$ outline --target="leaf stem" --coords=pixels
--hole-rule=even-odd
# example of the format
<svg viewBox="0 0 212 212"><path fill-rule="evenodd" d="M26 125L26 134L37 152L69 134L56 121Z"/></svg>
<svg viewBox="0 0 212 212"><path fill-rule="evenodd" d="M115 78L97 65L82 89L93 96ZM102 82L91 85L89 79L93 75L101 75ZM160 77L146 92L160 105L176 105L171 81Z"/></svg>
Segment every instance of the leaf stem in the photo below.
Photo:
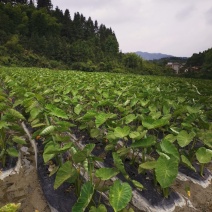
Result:
<svg viewBox="0 0 212 212"><path fill-rule="evenodd" d="M169 194L169 188L163 188L162 191L163 189L163 194L165 198L168 198Z"/></svg>
<svg viewBox="0 0 212 212"><path fill-rule="evenodd" d="M145 160L145 151L146 153L145 148L143 148L142 151L142 161L144 164Z"/></svg>
<svg viewBox="0 0 212 212"><path fill-rule="evenodd" d="M200 175L203 176L204 166L204 164L202 162L200 165Z"/></svg>

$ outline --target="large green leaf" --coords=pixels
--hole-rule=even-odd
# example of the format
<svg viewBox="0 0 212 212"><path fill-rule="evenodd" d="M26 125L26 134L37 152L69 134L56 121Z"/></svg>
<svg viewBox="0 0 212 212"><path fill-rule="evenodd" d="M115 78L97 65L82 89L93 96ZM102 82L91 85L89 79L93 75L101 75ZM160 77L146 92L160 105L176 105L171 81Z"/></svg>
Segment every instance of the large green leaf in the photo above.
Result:
<svg viewBox="0 0 212 212"><path fill-rule="evenodd" d="M115 114L109 114L102 112L100 113L95 116L95 123L97 128L98 128L107 121L107 120L116 116Z"/></svg>
<svg viewBox="0 0 212 212"><path fill-rule="evenodd" d="M141 133L137 131L134 131L130 133L129 136L131 138L135 140L138 140L145 136L145 135L147 131L144 131Z"/></svg>
<svg viewBox="0 0 212 212"><path fill-rule="evenodd" d="M196 113L200 113L201 112L200 109L202 107L196 107L192 106L194 107L188 106L186 108L189 113L191 114Z"/></svg>
<svg viewBox="0 0 212 212"><path fill-rule="evenodd" d="M0 121L0 129L5 128L7 128L9 126L7 122L5 121Z"/></svg>
<svg viewBox="0 0 212 212"><path fill-rule="evenodd" d="M91 143L89 144L87 144L84 148L83 150L86 151L86 156L90 156L92 151L93 151L93 150L95 146L95 144Z"/></svg>
<svg viewBox="0 0 212 212"><path fill-rule="evenodd" d="M181 157L182 163L183 163L191 169L196 172L196 170L193 166L189 160L185 155L181 155Z"/></svg>
<svg viewBox="0 0 212 212"><path fill-rule="evenodd" d="M183 130L182 131L181 130L177 136L177 139L178 143L181 147L185 147L186 146L192 141L195 136L195 133L194 132L188 133L186 132L188 131Z"/></svg>
<svg viewBox="0 0 212 212"><path fill-rule="evenodd" d="M138 171L140 174L143 170L144 169L151 170L155 168L157 163L157 161L148 161L143 163L142 162L139 166Z"/></svg>
<svg viewBox="0 0 212 212"><path fill-rule="evenodd" d="M164 152L173 156L178 160L180 159L179 156L180 158L178 150L175 145L170 142L167 140L163 140L160 144L160 146L163 152Z"/></svg>
<svg viewBox="0 0 212 212"><path fill-rule="evenodd" d="M142 124L145 128L150 129L154 129L159 128L168 124L169 124L169 123L168 119L161 119L155 120L151 118L147 117L149 118L146 118L142 120Z"/></svg>
<svg viewBox="0 0 212 212"><path fill-rule="evenodd" d="M130 131L130 128L127 126L126 126L122 128L120 127L116 127L114 130L114 135L118 138L123 138L129 135Z"/></svg>
<svg viewBox="0 0 212 212"><path fill-rule="evenodd" d="M101 133L99 129L95 128L93 129L91 129L90 132L90 136L93 138L98 138L99 137Z"/></svg>
<svg viewBox="0 0 212 212"><path fill-rule="evenodd" d="M131 101L130 106L133 107L136 105L139 100L138 98L133 98Z"/></svg>
<svg viewBox="0 0 212 212"><path fill-rule="evenodd" d="M12 116L14 118L18 119L25 120L25 118L21 113L14 109L10 108L9 110L8 108L8 114Z"/></svg>
<svg viewBox="0 0 212 212"><path fill-rule="evenodd" d="M169 134L165 136L164 139L169 141L169 142L173 143L177 138L176 136L172 134Z"/></svg>
<svg viewBox="0 0 212 212"><path fill-rule="evenodd" d="M130 114L126 116L125 119L125 123L128 124L135 120L136 118L137 117L133 114Z"/></svg>
<svg viewBox="0 0 212 212"><path fill-rule="evenodd" d="M24 140L22 137L14 136L12 140L16 143L21 144L26 144L25 138Z"/></svg>
<svg viewBox="0 0 212 212"><path fill-rule="evenodd" d="M60 147L59 144L52 141L49 141L45 146L44 148L43 157L45 163L52 159L55 155Z"/></svg>
<svg viewBox="0 0 212 212"><path fill-rule="evenodd" d="M154 136L149 136L145 138L144 138L141 140L136 141L133 143L131 145L132 148L140 148L138 147L146 148L155 144L156 142L156 137Z"/></svg>
<svg viewBox="0 0 212 212"><path fill-rule="evenodd" d="M8 106L6 106L8 105L2 102L0 102L0 111L2 111L2 112L6 109L7 109Z"/></svg>
<svg viewBox="0 0 212 212"><path fill-rule="evenodd" d="M32 121L37 118L37 117L41 112L42 110L39 108L35 108L37 107L33 108L30 112L30 118L27 120L31 122Z"/></svg>
<svg viewBox="0 0 212 212"><path fill-rule="evenodd" d="M101 168L97 170L95 174L95 175L103 180L108 180L115 176L120 172L113 168Z"/></svg>
<svg viewBox="0 0 212 212"><path fill-rule="evenodd" d="M212 131L210 130L203 130L205 131L201 130L198 134L199 137L204 143L206 145L210 148L212 148Z"/></svg>
<svg viewBox="0 0 212 212"><path fill-rule="evenodd" d="M18 157L19 153L14 147L11 147L6 150L9 155L13 157Z"/></svg>
<svg viewBox="0 0 212 212"><path fill-rule="evenodd" d="M118 180L114 182L114 184L110 187L109 196L109 201L115 212L119 211L125 208L130 201L132 197L132 190L129 184L127 183L123 183L121 184L120 180Z"/></svg>
<svg viewBox="0 0 212 212"><path fill-rule="evenodd" d="M139 182L135 180L131 180L131 181L136 188L140 190L143 190L144 186Z"/></svg>
<svg viewBox="0 0 212 212"><path fill-rule="evenodd" d="M161 117L161 113L159 110L158 112L154 111L150 113L149 116L151 116L152 119L157 120Z"/></svg>
<svg viewBox="0 0 212 212"><path fill-rule="evenodd" d="M95 117L97 113L94 111L90 111L92 110L88 111L87 112L82 118L82 120L87 121L87 122L91 120Z"/></svg>
<svg viewBox="0 0 212 212"><path fill-rule="evenodd" d="M73 161L76 163L80 163L84 161L86 159L87 155L87 151L83 150L81 151L79 151L75 153L72 157Z"/></svg>
<svg viewBox="0 0 212 212"><path fill-rule="evenodd" d="M114 163L117 168L125 177L126 178L128 179L129 177L124 167L124 165L121 159L118 154L119 153L113 152L112 156L113 154L113 157Z"/></svg>
<svg viewBox="0 0 212 212"><path fill-rule="evenodd" d="M196 152L196 157L199 162L199 163L203 164L211 162L212 156L212 150L208 149L207 149L204 147L200 147Z"/></svg>
<svg viewBox="0 0 212 212"><path fill-rule="evenodd" d="M117 152L121 158L122 156L126 157L127 154L128 156L129 152L130 154L131 148L123 146L124 147L119 148L117 151Z"/></svg>
<svg viewBox="0 0 212 212"><path fill-rule="evenodd" d="M170 110L170 106L168 104L164 104L163 107L163 114L166 114L164 115L169 114Z"/></svg>
<svg viewBox="0 0 212 212"><path fill-rule="evenodd" d="M80 104L77 104L74 109L74 112L78 115L79 115L83 108L84 107Z"/></svg>
<svg viewBox="0 0 212 212"><path fill-rule="evenodd" d="M71 162L69 161L68 161L63 164L62 165L57 172L54 184L54 189L56 189L63 183L70 178L75 175L76 171Z"/></svg>
<svg viewBox="0 0 212 212"><path fill-rule="evenodd" d="M170 159L165 158L167 157L161 156L160 156L157 161L155 171L157 181L158 181L162 188L168 188L174 181L177 176L178 172L178 160L173 157L170 157Z"/></svg>
<svg viewBox="0 0 212 212"><path fill-rule="evenodd" d="M50 104L47 104L46 107L46 109L50 111L49 114L50 114L57 117L65 119L68 119L68 117L65 111L59 108L54 105Z"/></svg>
<svg viewBox="0 0 212 212"><path fill-rule="evenodd" d="M81 189L80 196L75 204L72 209L72 212L83 212L90 202L94 192L94 186L91 181L90 183L89 181L84 184L83 185Z"/></svg>
<svg viewBox="0 0 212 212"><path fill-rule="evenodd" d="M50 125L52 126L47 126L46 128L41 131L40 135L47 135L55 131L55 126Z"/></svg>
<svg viewBox="0 0 212 212"><path fill-rule="evenodd" d="M60 152L65 152L71 148L73 144L74 143L68 142L70 143L66 143L62 146L59 146L61 147L57 150L58 154L59 152L62 153Z"/></svg>

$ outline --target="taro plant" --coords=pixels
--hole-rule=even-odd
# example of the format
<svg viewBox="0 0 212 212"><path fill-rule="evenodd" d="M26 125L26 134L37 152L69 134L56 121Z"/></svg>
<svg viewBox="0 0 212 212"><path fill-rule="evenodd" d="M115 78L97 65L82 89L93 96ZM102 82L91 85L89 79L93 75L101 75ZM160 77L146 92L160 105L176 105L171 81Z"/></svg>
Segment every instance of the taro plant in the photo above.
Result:
<svg viewBox="0 0 212 212"><path fill-rule="evenodd" d="M193 164L198 161L201 167L201 175L205 164L211 161L211 149L212 145L211 138L212 103L210 90L212 84L196 80L164 78L157 77L108 74L104 73L89 73L66 71L61 72L44 69L26 69L2 68L1 72L3 92L0 92L0 104L1 118L0 122L1 138L1 154L18 154L13 145L24 143L19 125L25 116L35 132L33 136L41 135L44 147L43 157L45 162L52 161L57 165L51 170L51 174L56 173L55 189L59 187L65 180L74 184L79 199L74 207L75 211L84 210L92 201L92 197L96 191L103 192L106 188L110 196L110 202L115 211L121 210L122 199L125 195L121 188L128 188L127 184L116 181L110 188L100 186L120 173L138 188L142 188L139 182L133 181L125 169L124 158L129 156L131 165L140 162L138 170L140 173L144 169L150 170L154 176L155 184L159 183L165 196L168 196L169 188L176 178L179 163L185 164L195 171ZM74 126L81 135L87 130L91 138L105 142L106 154L112 152L114 167L101 168L95 171L94 162L100 159L90 155L94 145L90 144L83 148L79 148L79 143L70 141L69 131ZM91 206L90 211L107 210L101 203L97 207ZM16 108L20 108L19 112L15 112ZM128 203L129 196L124 201ZM82 176L87 177L85 181Z"/></svg>
<svg viewBox="0 0 212 212"><path fill-rule="evenodd" d="M200 175L203 176L204 165L210 162L211 162L212 158L212 150L204 147L200 147L196 152L196 157L198 161L200 164Z"/></svg>
<svg viewBox="0 0 212 212"><path fill-rule="evenodd" d="M152 170L153 172L155 184L155 186L157 181L159 183L163 193L164 197L168 198L169 194L169 189L172 184L176 178L178 173L178 168L179 160L180 160L178 151L174 144L171 143L167 140L163 140L160 144L157 150L159 156L157 160L149 160L145 162L140 164L139 167L138 171L139 173L146 169L147 170Z"/></svg>
<svg viewBox="0 0 212 212"><path fill-rule="evenodd" d="M163 140L160 144L161 153L159 150L158 152L160 156L159 157L157 160L155 167L155 172L157 183L158 181L162 189L164 196L167 198L169 194L169 188L172 184L176 178L178 173L178 169L179 161L180 160L178 151L174 144L173 144L166 140Z"/></svg>
<svg viewBox="0 0 212 212"><path fill-rule="evenodd" d="M6 164L6 159L7 155L11 156L12 157L18 157L19 153L17 148L18 146L16 145L22 145L26 143L25 139L20 136L24 136L24 132L21 126L21 121L25 120L25 117L19 112L12 108L13 105L12 102L6 95L2 90L0 94L1 99L0 108L1 112L0 117L0 162L3 168Z"/></svg>
<svg viewBox="0 0 212 212"><path fill-rule="evenodd" d="M143 138L132 143L131 146L132 149L139 149L142 153L142 162L144 163L146 161L147 149L148 148L150 148L156 144L156 137L151 135L152 136L146 136Z"/></svg>
<svg viewBox="0 0 212 212"><path fill-rule="evenodd" d="M118 180L114 182L114 184L110 187L109 196L109 201L115 212L120 211L125 208L130 201L132 197L132 191L131 186L127 183L121 183L120 180Z"/></svg>

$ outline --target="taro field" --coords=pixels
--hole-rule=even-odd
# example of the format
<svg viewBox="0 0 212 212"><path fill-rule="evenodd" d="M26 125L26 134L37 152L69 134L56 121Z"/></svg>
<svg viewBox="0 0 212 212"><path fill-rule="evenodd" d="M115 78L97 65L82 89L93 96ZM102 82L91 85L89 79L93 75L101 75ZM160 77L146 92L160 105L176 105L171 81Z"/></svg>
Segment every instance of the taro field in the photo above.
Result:
<svg viewBox="0 0 212 212"><path fill-rule="evenodd" d="M207 167L211 163L212 155L212 82L208 80L199 80L171 77L142 76L126 74L82 72L76 71L62 71L33 68L10 68L0 67L0 162L3 168L7 165L7 157L18 157L19 149L26 143L25 134L22 127L23 122L28 130L38 149L34 153L38 155L38 170L41 176L46 174L45 180L52 183L52 191L57 191L65 184L69 184L69 191L64 194L71 197L69 204L69 211L77 212L82 211L168 211L173 211L176 206L184 206L185 202L183 197L172 188L173 183L178 179L203 182L211 178L211 174ZM54 203L49 203L60 212L68 210L58 208ZM47 171L42 172L42 165ZM190 191L188 187L187 191L188 197Z"/></svg>

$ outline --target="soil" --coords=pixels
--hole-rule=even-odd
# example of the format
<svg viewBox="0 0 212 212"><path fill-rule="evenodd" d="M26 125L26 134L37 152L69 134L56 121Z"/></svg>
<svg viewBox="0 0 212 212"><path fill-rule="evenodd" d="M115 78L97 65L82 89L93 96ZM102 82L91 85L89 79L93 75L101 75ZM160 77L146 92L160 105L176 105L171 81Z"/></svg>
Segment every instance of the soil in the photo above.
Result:
<svg viewBox="0 0 212 212"><path fill-rule="evenodd" d="M212 185L211 183L208 187L204 188L199 185L193 183L189 181L184 182L179 180L176 180L173 186L174 189L182 195L183 195L188 198L187 205L186 207L181 208L177 207L175 210L175 212L195 212L193 211L200 212L211 212L212 210ZM189 198L185 189L189 187L190 189L190 196ZM208 165L207 167L212 173L212 163ZM189 203L190 205L189 200L192 204L194 208L188 207Z"/></svg>
<svg viewBox="0 0 212 212"><path fill-rule="evenodd" d="M43 195L41 187L39 182L38 179L37 173L34 162L34 157L32 153L32 149L29 149L27 152L23 153L22 167L19 173L20 174L15 174L8 177L3 180L4 181L0 180L0 207L8 203L21 203L21 206L20 211L23 212L33 212L37 210L37 212L50 212L49 206L48 205Z"/></svg>

